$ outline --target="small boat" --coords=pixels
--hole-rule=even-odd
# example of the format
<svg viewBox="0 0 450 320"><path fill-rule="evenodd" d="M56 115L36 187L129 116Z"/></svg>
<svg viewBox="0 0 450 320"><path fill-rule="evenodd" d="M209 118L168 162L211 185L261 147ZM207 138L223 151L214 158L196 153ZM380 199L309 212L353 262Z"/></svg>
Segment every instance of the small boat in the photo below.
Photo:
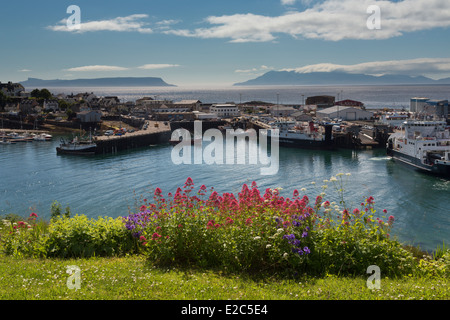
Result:
<svg viewBox="0 0 450 320"><path fill-rule="evenodd" d="M3 145L7 145L14 144L17 142L9 140L4 137L0 140L0 144Z"/></svg>
<svg viewBox="0 0 450 320"><path fill-rule="evenodd" d="M33 139L36 141L48 141L52 140L53 137L50 135L45 133L41 133L43 134L34 135Z"/></svg>
<svg viewBox="0 0 450 320"><path fill-rule="evenodd" d="M71 142L66 142L62 137L60 146L56 148L58 154L84 155L93 155L97 152L97 147L96 143L92 141L91 137L87 140L80 140L77 136Z"/></svg>

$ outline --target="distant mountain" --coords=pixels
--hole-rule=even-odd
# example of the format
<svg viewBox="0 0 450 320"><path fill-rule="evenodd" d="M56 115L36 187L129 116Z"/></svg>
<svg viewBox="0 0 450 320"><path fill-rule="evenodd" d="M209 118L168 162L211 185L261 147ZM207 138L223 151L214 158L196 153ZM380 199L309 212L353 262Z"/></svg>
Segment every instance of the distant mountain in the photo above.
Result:
<svg viewBox="0 0 450 320"><path fill-rule="evenodd" d="M47 87L113 87L126 86L130 87L143 86L141 87L148 86L173 86L175 85L168 84L160 78L152 77L144 77L140 78L136 77L119 77L115 78L108 78L86 79L62 80L57 79L55 80L45 80L33 78L29 78L26 81L20 82L24 87L32 88Z"/></svg>
<svg viewBox="0 0 450 320"><path fill-rule="evenodd" d="M363 74L353 74L341 72L324 72L302 73L298 73L294 71L270 71L259 77L245 82L233 84L236 86L253 86L276 85L359 85L372 85L395 84L450 84L450 78L435 80L422 76L415 77L402 75L391 75L375 76Z"/></svg>

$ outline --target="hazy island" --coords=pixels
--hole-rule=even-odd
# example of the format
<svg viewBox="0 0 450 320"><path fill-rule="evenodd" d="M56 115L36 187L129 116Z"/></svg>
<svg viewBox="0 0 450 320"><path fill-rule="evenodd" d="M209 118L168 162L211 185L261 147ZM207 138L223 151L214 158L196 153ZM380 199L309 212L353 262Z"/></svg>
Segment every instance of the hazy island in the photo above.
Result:
<svg viewBox="0 0 450 320"><path fill-rule="evenodd" d="M254 79L239 83L234 84L234 86L252 86L275 85L382 85L401 84L410 85L414 84L418 85L437 84L450 84L450 78L448 78L437 80L431 79L424 76L419 76L415 77L406 75L384 75L378 76L363 74L356 74L341 72L322 72L300 73L293 71L270 71Z"/></svg>
<svg viewBox="0 0 450 320"><path fill-rule="evenodd" d="M156 77L116 77L112 78L81 79L65 80L56 79L54 80L45 80L34 78L29 78L25 81L19 83L26 87L40 88L45 87L145 87L150 86L157 87L174 87L175 85L166 83L163 79Z"/></svg>

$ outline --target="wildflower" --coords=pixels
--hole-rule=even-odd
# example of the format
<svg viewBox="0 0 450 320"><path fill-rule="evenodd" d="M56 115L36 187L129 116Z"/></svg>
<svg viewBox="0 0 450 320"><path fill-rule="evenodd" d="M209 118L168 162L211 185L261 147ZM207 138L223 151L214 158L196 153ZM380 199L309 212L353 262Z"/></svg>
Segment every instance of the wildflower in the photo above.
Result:
<svg viewBox="0 0 450 320"><path fill-rule="evenodd" d="M33 212L33 213L30 214L30 217L35 217L35 218L39 216L37 214Z"/></svg>
<svg viewBox="0 0 450 320"><path fill-rule="evenodd" d="M330 181L337 181L336 177L332 177L331 176Z"/></svg>
<svg viewBox="0 0 450 320"><path fill-rule="evenodd" d="M254 240L259 240L262 238L260 236L256 236L255 238L254 236Z"/></svg>
<svg viewBox="0 0 450 320"><path fill-rule="evenodd" d="M338 176L343 176L345 174L343 173L339 173L335 176L340 177Z"/></svg>
<svg viewBox="0 0 450 320"><path fill-rule="evenodd" d="M346 173L346 176L351 176L351 173Z"/></svg>
<svg viewBox="0 0 450 320"><path fill-rule="evenodd" d="M383 209L383 213L385 213L386 215L387 211L386 209L385 209Z"/></svg>
<svg viewBox="0 0 450 320"><path fill-rule="evenodd" d="M266 248L269 248L273 246L269 244L268 244L267 243Z"/></svg>
<svg viewBox="0 0 450 320"><path fill-rule="evenodd" d="M190 186L194 184L192 178L188 177L185 183L185 186Z"/></svg>
<svg viewBox="0 0 450 320"><path fill-rule="evenodd" d="M293 197L298 197L299 195L299 193L297 189L295 189L293 193Z"/></svg>
<svg viewBox="0 0 450 320"><path fill-rule="evenodd" d="M155 240L161 237L161 235L159 235L159 234L155 232L154 234L153 232L152 239L153 240Z"/></svg>
<svg viewBox="0 0 450 320"><path fill-rule="evenodd" d="M148 208L144 205L143 204L140 208L141 213L142 212L146 210Z"/></svg>
<svg viewBox="0 0 450 320"><path fill-rule="evenodd" d="M310 249L308 247L304 247L303 250L304 253L309 254L310 253Z"/></svg>
<svg viewBox="0 0 450 320"><path fill-rule="evenodd" d="M156 195L161 195L162 192L160 188L159 187L157 188L156 189L154 193Z"/></svg>

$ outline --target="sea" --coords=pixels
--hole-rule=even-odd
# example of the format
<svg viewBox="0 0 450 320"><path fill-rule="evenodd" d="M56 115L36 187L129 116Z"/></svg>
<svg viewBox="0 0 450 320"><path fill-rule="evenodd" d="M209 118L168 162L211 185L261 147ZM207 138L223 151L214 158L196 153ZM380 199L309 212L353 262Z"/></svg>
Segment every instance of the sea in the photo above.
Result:
<svg viewBox="0 0 450 320"><path fill-rule="evenodd" d="M106 155L79 157L56 154L56 148L59 144L60 136L55 136L53 141L20 143L13 145L0 145L0 216L10 213L27 216L33 211L43 218L49 218L52 203L57 200L63 208L70 207L72 215L82 214L92 218L103 216L117 218L138 210L144 199L152 199L154 190L158 187L166 194L183 186L187 178L191 177L197 187L204 185L217 191L238 193L244 184L256 182L262 194L268 188L279 188L282 195L289 198L296 189L313 200L324 191L324 199L338 203L342 194L348 208L359 208L367 197L372 196L375 200L376 217L384 219L391 215L395 218L391 235L403 243L418 246L424 250L432 251L444 243L450 243L450 180L428 175L403 166L387 157L384 149L327 151L279 148L279 167L277 173L272 175L261 175L263 164L194 164L174 164L172 145L158 145ZM53 93L67 93L92 92L98 96L116 95L123 101L131 101L147 96L176 101L190 99L199 100L205 103L215 103L257 101L276 102L283 104L300 104L310 95L334 95L340 99L350 99L363 102L368 109L392 108L401 110L409 108L409 102L412 97L427 97L431 99L448 99L450 95L450 86L293 86L289 87L233 87L201 88L175 87L153 88L48 88ZM330 178L341 173L339 184L330 182Z"/></svg>

